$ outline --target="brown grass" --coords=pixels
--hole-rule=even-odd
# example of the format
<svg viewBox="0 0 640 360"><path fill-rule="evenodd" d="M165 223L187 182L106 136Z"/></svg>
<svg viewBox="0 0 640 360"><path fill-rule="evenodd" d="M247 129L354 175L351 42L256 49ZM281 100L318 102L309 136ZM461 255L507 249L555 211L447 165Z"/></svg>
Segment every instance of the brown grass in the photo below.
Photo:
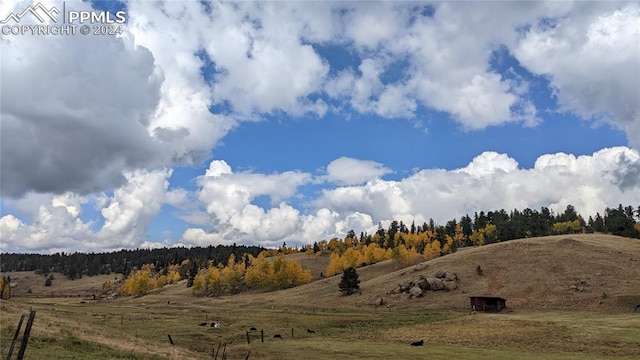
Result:
<svg viewBox="0 0 640 360"><path fill-rule="evenodd" d="M368 277L369 269L360 269L362 295L349 298L344 305L363 306L371 303L375 297L384 296L391 306L399 307L436 308L444 306L462 309L468 308L470 295L492 295L507 298L507 307L523 309L583 309L609 311L630 311L640 300L640 240L597 234L591 235L552 236L548 237L518 240L461 250L456 253L435 259L419 265L424 270L412 271L416 266L396 271L391 263L375 264L375 276ZM406 295L392 295L386 294L399 283L412 280L420 275L432 276L439 270L456 273L460 280L458 289L451 292L432 292L421 298L409 300ZM308 286L290 290L288 294L305 296L321 306L325 303L326 289L336 288L338 280L334 277ZM573 291L570 286L580 280L586 281L583 291ZM476 266L481 266L484 274L480 277L476 272Z"/></svg>
<svg viewBox="0 0 640 360"><path fill-rule="evenodd" d="M402 268L391 260L359 269L361 293L343 297L338 290L339 276L320 279L300 287L274 292L254 292L214 298L193 297L183 281L154 291L144 297L94 301L83 299L115 276L87 277L69 282L57 273L53 286L42 291L44 278L31 273L10 274L17 284L12 300L1 301L0 332L4 350L7 336L11 336L20 314L32 307L38 311L32 335L45 355L49 339L57 339L65 344L78 344L77 352L82 352L85 344L100 344L115 351L108 358L122 358L123 352L139 359L138 354L174 359L207 359L206 352L219 343L229 343L233 353L230 358L243 358L249 350L253 359L278 359L385 358L397 354L396 358L417 358L421 351L434 359L577 359L634 358L640 356L640 317L631 313L640 300L640 240L595 234L560 236L520 240L467 249L414 266ZM450 292L429 292L423 298L411 299L405 294L391 295L387 293L398 284L420 276L432 276L439 270L456 273L460 280L458 289ZM507 298L507 311L500 314L469 314L469 296L483 294ZM317 275L326 268L326 258L297 254L292 256ZM264 343L246 344L245 332L251 325L264 329L269 339ZM224 325L219 331L196 325L206 319L218 321ZM412 349L405 344L422 338L427 342L425 349ZM272 333L282 333L286 337L283 343L269 341ZM569 287L577 281L586 281L583 291L575 291ZM383 296L389 305L376 308L372 301ZM179 345L171 348L165 336L172 333ZM308 336L303 331L308 327L316 329L318 337ZM290 339L290 328L296 328L296 340ZM479 264L483 270L482 277L475 272ZM61 297L49 298L51 292ZM71 356L61 358L92 358Z"/></svg>
<svg viewBox="0 0 640 360"><path fill-rule="evenodd" d="M38 275L33 272L9 272L1 274L11 276L12 290L12 295L21 297L26 296L49 297L82 297L93 298L92 294L98 294L106 281L111 281L117 278L121 278L121 275L117 274L110 275L84 276L80 279L70 280L60 273L53 273L54 279L51 286L44 286L46 278L42 275Z"/></svg>

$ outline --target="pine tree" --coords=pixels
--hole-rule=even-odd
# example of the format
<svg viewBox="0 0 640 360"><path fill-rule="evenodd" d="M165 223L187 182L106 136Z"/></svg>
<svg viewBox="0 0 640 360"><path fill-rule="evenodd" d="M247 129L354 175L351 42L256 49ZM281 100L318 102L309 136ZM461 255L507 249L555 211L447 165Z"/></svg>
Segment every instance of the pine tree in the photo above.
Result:
<svg viewBox="0 0 640 360"><path fill-rule="evenodd" d="M360 289L359 285L360 281L356 269L352 267L349 267L343 270L343 274L341 280L339 284L340 291L346 295L350 295L354 293Z"/></svg>

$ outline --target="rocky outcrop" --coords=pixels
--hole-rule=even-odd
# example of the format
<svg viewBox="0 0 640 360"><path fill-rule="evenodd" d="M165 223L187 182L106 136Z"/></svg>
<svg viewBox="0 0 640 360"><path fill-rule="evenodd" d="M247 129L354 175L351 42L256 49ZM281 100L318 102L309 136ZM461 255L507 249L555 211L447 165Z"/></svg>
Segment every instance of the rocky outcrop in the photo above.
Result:
<svg viewBox="0 0 640 360"><path fill-rule="evenodd" d="M373 305L376 306L383 306L387 304L386 299L383 297L376 297L373 302Z"/></svg>
<svg viewBox="0 0 640 360"><path fill-rule="evenodd" d="M411 298L423 297L429 291L452 291L458 289L458 278L456 274L448 274L443 271L439 271L432 277L426 277L422 275L411 281L399 284L395 288L388 293L393 294L398 294L405 293L409 294Z"/></svg>

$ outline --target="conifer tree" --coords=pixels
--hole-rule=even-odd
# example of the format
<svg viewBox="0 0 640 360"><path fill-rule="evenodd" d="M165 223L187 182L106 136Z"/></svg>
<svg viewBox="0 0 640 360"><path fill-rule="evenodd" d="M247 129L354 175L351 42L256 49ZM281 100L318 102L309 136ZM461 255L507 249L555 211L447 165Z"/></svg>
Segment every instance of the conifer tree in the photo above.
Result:
<svg viewBox="0 0 640 360"><path fill-rule="evenodd" d="M359 285L360 281L356 269L352 267L349 267L345 269L344 268L342 277L339 286L341 292L346 295L350 295L354 293L360 289Z"/></svg>

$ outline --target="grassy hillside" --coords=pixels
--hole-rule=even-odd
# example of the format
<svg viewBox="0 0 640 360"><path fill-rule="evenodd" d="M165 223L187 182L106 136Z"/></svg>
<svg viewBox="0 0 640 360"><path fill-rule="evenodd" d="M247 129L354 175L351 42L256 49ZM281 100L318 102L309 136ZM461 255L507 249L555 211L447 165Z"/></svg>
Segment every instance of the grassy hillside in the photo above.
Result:
<svg viewBox="0 0 640 360"><path fill-rule="evenodd" d="M1 274L11 276L12 290L12 295L19 297L31 296L44 297L91 297L102 289L102 285L107 281L112 281L123 276L119 274L90 276L84 276L80 279L70 280L60 273L53 273L54 279L51 286L44 286L46 277L30 272L11 272Z"/></svg>
<svg viewBox="0 0 640 360"><path fill-rule="evenodd" d="M43 297L32 289L31 297L17 297L1 302L0 333L4 355L20 315L32 308L38 311L26 359L211 359L210 350L226 343L230 359L270 359L360 359L364 358L499 359L630 359L640 358L640 313L633 313L633 305L640 303L640 241L605 235L573 235L520 240L461 250L456 253L406 268L389 261L359 269L362 293L343 297L338 290L339 276L321 279L300 287L274 292L253 292L216 298L193 297L183 282L165 287L142 297L95 301L74 297ZM432 276L438 271L457 273L460 287L453 291L429 292L421 298L411 298L406 294L388 294L396 285L421 276ZM507 299L507 311L497 314L470 314L468 295L499 295ZM56 285L60 293L77 294L97 289L105 279L63 280L61 276ZM324 269L326 259L297 254L298 260L313 263L317 274ZM251 344L246 342L246 331L254 326L265 332L265 342L260 342L258 333L251 334ZM425 347L409 347L409 342L425 339ZM386 305L374 306L374 299L385 297ZM20 279L21 287L29 287L31 277ZM208 325L213 321L221 323L219 330ZM168 333L175 340L175 347L168 344ZM273 334L281 334L284 340L273 339ZM483 270L480 276L476 271L478 264ZM305 332L308 328L316 330L313 334ZM208 326L197 326L206 321Z"/></svg>
<svg viewBox="0 0 640 360"><path fill-rule="evenodd" d="M239 295L232 301L274 303L295 305L304 304L309 307L372 307L377 298L384 297L388 308L440 308L469 309L469 295L488 295L506 298L508 307L514 309L577 309L627 312L640 302L640 240L607 235L585 235L567 235L517 240L474 248L466 248L452 254L402 269L391 260L358 269L361 281L361 293L350 297L339 296L338 288L339 276L317 280L307 285L272 293ZM411 299L405 294L388 294L397 284L417 279L420 275L431 278L438 271L454 272L459 279L458 289L450 292L428 292L421 298ZM476 272L478 265L482 270L483 276Z"/></svg>
<svg viewBox="0 0 640 360"><path fill-rule="evenodd" d="M404 268L392 261L386 261L358 269L361 281L361 293L351 297L342 297L338 291L339 276L321 279L320 274L326 270L328 255L319 256L302 254L286 255L290 259L298 260L303 267L311 270L314 280L311 284L277 292L250 292L230 297L223 297L219 300L231 298L233 302L276 302L282 304L304 304L310 307L353 307L370 306L376 298L384 297L389 307L446 308L467 309L469 295L488 295L506 298L508 307L522 309L572 309L579 307L591 310L626 311L640 302L640 240L600 234L554 236L516 240L473 248L463 248L455 253ZM114 279L118 275L87 277L71 281L58 273L51 287L44 287L44 277L32 273L10 273L15 284L14 294L18 296L88 296L99 291L105 281ZM421 298L411 299L405 294L387 294L397 285L422 276L431 277L438 271L455 273L459 279L458 289L450 292L428 292ZM158 290L154 294L171 297L191 296L189 289L181 285ZM477 273L478 265L482 270L482 276Z"/></svg>

